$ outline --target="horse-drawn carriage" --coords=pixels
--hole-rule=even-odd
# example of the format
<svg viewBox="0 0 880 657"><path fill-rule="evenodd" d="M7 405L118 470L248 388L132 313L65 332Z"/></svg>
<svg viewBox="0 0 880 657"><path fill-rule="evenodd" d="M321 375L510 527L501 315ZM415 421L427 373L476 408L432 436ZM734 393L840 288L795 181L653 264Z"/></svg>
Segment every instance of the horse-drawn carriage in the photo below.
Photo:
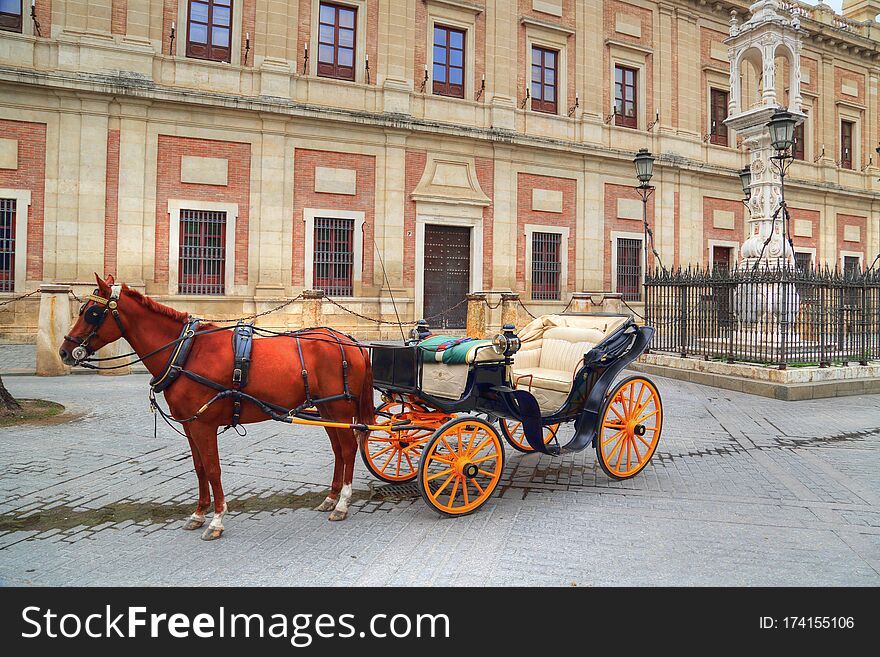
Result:
<svg viewBox="0 0 880 657"><path fill-rule="evenodd" d="M642 376L632 376L614 384L616 376L646 349L654 329L637 326L630 317L613 315L543 315L515 334L510 324L492 340L464 340L440 336L426 337L417 330L406 343L371 343L374 386L382 392L383 403L377 411L385 430L372 432L362 446L362 458L373 475L386 482L416 481L424 501L441 513L455 516L472 512L486 502L499 484L504 463L502 436L515 451L558 455L595 446L600 467L613 479L626 479L643 470L657 448L662 426L662 402L654 384ZM560 445L560 426L574 422L573 437Z"/></svg>

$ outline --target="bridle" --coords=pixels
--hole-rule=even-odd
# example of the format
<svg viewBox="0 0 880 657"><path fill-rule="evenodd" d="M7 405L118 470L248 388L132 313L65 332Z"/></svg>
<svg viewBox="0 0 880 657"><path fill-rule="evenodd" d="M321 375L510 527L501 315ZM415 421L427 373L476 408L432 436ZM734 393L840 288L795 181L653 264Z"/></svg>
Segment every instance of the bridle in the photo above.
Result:
<svg viewBox="0 0 880 657"><path fill-rule="evenodd" d="M126 335L118 310L118 302L123 285L113 284L111 288L111 293L108 300L98 295L99 290L95 290L93 294L87 295L79 311L79 315L93 328L85 338L78 339L66 334L64 340L78 344L71 352L71 357L78 363L90 357L94 352L89 343L92 338L96 336L108 314L111 314L121 332L121 336L125 339ZM91 306L87 305L89 301L95 302Z"/></svg>

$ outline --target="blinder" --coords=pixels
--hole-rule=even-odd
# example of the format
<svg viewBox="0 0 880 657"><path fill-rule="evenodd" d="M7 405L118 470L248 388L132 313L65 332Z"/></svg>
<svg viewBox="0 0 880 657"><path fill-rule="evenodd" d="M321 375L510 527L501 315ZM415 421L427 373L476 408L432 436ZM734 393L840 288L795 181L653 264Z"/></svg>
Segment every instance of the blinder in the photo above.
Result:
<svg viewBox="0 0 880 657"><path fill-rule="evenodd" d="M79 341L79 345L73 349L71 355L75 361L82 361L89 357L93 352L89 344L91 340L97 333L107 316L111 311L123 337L125 333L117 309L119 296L121 292L121 285L112 285L109 300L99 296L100 290L95 289L93 294L87 296L85 301L80 308L79 315L83 317L84 321L92 327L91 332L83 339ZM70 336L64 336L72 341L77 341ZM88 307L88 301L94 301L92 305Z"/></svg>

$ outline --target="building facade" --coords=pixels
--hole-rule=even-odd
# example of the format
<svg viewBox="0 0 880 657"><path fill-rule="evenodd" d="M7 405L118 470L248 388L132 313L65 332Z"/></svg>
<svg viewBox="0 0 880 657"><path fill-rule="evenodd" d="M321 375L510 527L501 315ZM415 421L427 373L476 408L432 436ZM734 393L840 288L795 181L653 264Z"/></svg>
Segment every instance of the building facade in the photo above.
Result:
<svg viewBox="0 0 880 657"><path fill-rule="evenodd" d="M640 302L644 261L642 203L634 189L633 154L644 146L658 156L647 213L663 265L734 264L747 227L738 172L747 161L737 134L725 127L730 77L726 40L733 11L740 22L748 17L748 2L695 0L34 0L0 0L0 301L50 283L68 283L81 292L93 287L93 272L108 273L170 305L208 316L233 316L267 309L305 289L322 288L339 303L364 315L392 320L441 315L472 290L514 290L533 313L561 310L575 290L618 290L635 308ZM784 3L802 28L801 87L806 118L785 185L798 261L845 266L868 265L880 249L878 161L880 57L880 1L854 0L841 17L826 7ZM0 335L25 341L36 332L37 296L0 308ZM328 321L362 335L375 334L374 325L332 305ZM741 73L745 105L760 93L760 76L745 63ZM296 327L301 313L296 302L264 323ZM786 94L784 74L775 76L780 99Z"/></svg>

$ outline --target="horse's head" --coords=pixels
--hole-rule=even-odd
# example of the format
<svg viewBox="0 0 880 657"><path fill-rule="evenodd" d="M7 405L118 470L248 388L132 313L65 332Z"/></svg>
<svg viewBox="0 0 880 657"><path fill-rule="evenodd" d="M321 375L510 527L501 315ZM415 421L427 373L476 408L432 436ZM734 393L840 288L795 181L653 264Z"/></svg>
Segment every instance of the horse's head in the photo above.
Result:
<svg viewBox="0 0 880 657"><path fill-rule="evenodd" d="M100 348L117 340L124 335L117 308L123 286L114 283L113 275L108 275L106 282L95 273L98 288L90 295L86 296L80 308L78 318L65 337L59 350L59 354L63 362L68 365L75 365L89 357ZM115 321L106 321L111 315Z"/></svg>

